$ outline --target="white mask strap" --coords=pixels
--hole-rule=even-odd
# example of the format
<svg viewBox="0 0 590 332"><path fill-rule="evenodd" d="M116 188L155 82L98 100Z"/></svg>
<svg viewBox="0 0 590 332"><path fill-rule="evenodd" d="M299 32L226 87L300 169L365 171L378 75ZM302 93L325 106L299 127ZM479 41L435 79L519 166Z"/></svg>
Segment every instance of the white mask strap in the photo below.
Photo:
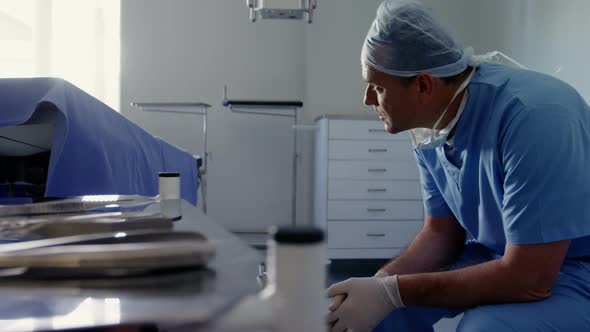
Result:
<svg viewBox="0 0 590 332"><path fill-rule="evenodd" d="M454 94L451 100L447 105L447 106L441 115L432 128L433 132L435 131L442 121L451 104L452 104L458 95L466 88L475 72L476 68L474 67L469 75L462 83L458 88Z"/></svg>

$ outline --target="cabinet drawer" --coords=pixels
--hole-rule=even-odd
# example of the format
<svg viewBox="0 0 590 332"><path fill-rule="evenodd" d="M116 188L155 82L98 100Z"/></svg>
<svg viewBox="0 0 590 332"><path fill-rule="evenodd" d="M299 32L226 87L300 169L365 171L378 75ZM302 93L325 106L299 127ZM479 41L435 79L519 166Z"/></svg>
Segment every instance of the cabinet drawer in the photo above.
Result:
<svg viewBox="0 0 590 332"><path fill-rule="evenodd" d="M421 229L423 223L419 221L374 222L368 221L349 221L345 222L328 222L328 248L333 249L356 248L360 249L365 248L398 248L407 246Z"/></svg>
<svg viewBox="0 0 590 332"><path fill-rule="evenodd" d="M329 139L357 139L364 140L362 139L395 140L409 141L409 137L407 132L394 135L386 132L384 128L384 124L380 121L362 120L331 120L329 124Z"/></svg>
<svg viewBox="0 0 590 332"><path fill-rule="evenodd" d="M328 155L329 159L349 160L353 159L366 160L380 160L403 161L415 160L413 153L414 153L410 143L406 141L386 141L370 140L364 141L342 140L329 140L329 150Z"/></svg>
<svg viewBox="0 0 590 332"><path fill-rule="evenodd" d="M391 199L413 199L420 200L422 199L420 182L417 180L356 180L330 179L328 186L328 199L336 200L339 199L355 199L370 200L374 199L378 200Z"/></svg>
<svg viewBox="0 0 590 332"><path fill-rule="evenodd" d="M415 201L328 201L328 220L423 220L423 208L422 201L417 200Z"/></svg>
<svg viewBox="0 0 590 332"><path fill-rule="evenodd" d="M414 160L410 161L399 162L385 161L330 161L328 167L328 177L331 178L358 179L401 179L405 180L410 179L419 180L419 174L416 162Z"/></svg>

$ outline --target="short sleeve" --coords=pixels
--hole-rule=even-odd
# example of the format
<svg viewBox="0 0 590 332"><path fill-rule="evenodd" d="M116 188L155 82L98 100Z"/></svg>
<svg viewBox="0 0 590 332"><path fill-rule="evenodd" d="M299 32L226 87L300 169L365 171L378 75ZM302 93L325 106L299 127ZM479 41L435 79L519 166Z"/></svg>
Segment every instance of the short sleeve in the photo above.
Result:
<svg viewBox="0 0 590 332"><path fill-rule="evenodd" d="M504 175L503 184L502 216L507 242L511 244L537 244L577 238L590 234L590 135L586 124L577 118L577 110L566 110L560 105L545 105L534 109L522 109L510 122L502 136L499 147Z"/></svg>
<svg viewBox="0 0 590 332"><path fill-rule="evenodd" d="M422 156L420 153L415 151L415 156L420 174L422 190L424 208L426 216L445 217L453 214L444 199L429 169L427 168Z"/></svg>

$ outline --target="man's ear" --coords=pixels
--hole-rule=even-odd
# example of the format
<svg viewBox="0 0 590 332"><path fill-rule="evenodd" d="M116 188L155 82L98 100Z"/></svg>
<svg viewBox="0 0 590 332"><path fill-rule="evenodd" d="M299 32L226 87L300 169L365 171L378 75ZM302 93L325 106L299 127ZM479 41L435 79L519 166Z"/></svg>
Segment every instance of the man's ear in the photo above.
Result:
<svg viewBox="0 0 590 332"><path fill-rule="evenodd" d="M436 83L435 78L430 75L431 74L425 73L419 73L416 77L416 90L418 101L422 104L430 104L433 98L434 91Z"/></svg>

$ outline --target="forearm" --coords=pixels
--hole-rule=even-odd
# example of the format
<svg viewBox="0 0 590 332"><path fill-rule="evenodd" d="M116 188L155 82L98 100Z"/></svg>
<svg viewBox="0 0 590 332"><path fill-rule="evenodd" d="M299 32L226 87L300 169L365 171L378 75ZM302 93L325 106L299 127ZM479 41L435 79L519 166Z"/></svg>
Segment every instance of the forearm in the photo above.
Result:
<svg viewBox="0 0 590 332"><path fill-rule="evenodd" d="M451 271L418 274L398 275L398 284L401 296L405 305L416 306L451 307L466 308L478 305L504 303L525 302L543 299L550 295L550 289L539 289L536 285L535 280L528 280L527 273L505 263L501 258L481 264Z"/></svg>
<svg viewBox="0 0 590 332"><path fill-rule="evenodd" d="M387 264L383 268L389 275L398 274L406 274L430 272L437 271L450 264L459 256L464 246L465 237L463 233L455 233L441 232L431 227L425 227L416 237L408 248L404 253Z"/></svg>

